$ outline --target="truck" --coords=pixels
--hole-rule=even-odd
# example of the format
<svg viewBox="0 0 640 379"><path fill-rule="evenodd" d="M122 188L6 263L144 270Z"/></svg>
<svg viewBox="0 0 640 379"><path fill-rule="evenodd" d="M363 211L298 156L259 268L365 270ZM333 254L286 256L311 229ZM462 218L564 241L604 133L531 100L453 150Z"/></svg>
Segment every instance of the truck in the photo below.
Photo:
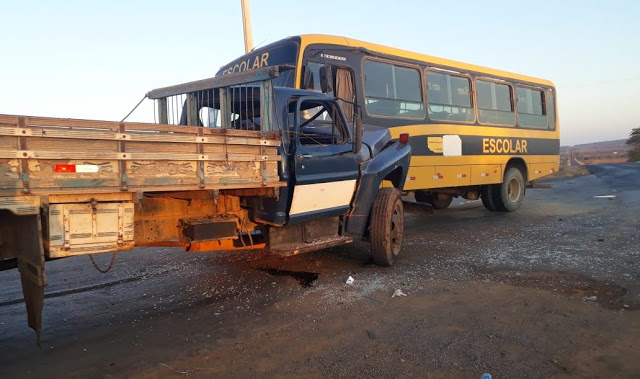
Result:
<svg viewBox="0 0 640 379"><path fill-rule="evenodd" d="M273 80L292 67L280 65L156 89L145 94L154 104L155 123L116 122L7 115L0 115L0 268L19 269L29 325L35 331L39 345L46 279L45 261L75 256L126 251L139 246L181 246L187 251L267 249L275 254L289 255L351 243L355 240L368 240L375 264L391 266L401 250L403 234L403 206L401 194L409 164L411 150L408 143L392 139L388 130L362 124L357 104L316 92L273 86Z"/></svg>

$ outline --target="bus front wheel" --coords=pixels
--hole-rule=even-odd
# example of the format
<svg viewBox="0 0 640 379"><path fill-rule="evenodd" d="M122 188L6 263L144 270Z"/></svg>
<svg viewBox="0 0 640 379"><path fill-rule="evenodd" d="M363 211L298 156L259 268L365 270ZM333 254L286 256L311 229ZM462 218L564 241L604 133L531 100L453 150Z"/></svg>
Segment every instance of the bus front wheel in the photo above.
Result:
<svg viewBox="0 0 640 379"><path fill-rule="evenodd" d="M524 196L525 188L525 183L524 178L520 170L515 167L510 167L505 173L503 183L495 186L494 189L493 200L498 211L505 212L512 212L517 210L520 206Z"/></svg>

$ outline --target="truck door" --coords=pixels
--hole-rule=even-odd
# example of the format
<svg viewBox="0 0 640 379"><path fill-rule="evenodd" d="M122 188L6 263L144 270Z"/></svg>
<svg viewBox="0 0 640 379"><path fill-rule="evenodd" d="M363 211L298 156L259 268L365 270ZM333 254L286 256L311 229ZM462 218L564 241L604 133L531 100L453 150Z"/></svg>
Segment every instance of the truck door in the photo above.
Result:
<svg viewBox="0 0 640 379"><path fill-rule="evenodd" d="M318 217L343 215L349 211L351 201L354 193L359 172L358 155L353 152L352 133L340 108L335 101L326 98L302 97L290 105L295 106L293 117L295 128L292 139L292 146L295 139L295 148L292 165L295 171L295 182L289 214L289 222L304 221Z"/></svg>

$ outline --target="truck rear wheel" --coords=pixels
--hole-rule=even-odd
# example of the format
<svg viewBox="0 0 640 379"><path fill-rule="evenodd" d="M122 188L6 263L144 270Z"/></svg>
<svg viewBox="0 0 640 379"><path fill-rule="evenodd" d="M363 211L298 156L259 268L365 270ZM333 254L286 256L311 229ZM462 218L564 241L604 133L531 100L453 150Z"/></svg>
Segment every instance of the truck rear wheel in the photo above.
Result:
<svg viewBox="0 0 640 379"><path fill-rule="evenodd" d="M497 186L493 197L497 210L503 212L512 212L517 210L520 206L524 196L525 186L524 178L520 170L515 167L510 167L505 173L503 183Z"/></svg>
<svg viewBox="0 0 640 379"><path fill-rule="evenodd" d="M399 191L394 188L381 188L376 195L371 212L370 225L370 232L371 250L374 262L378 265L383 266L389 266L393 265L395 259L399 254L402 246L403 238L403 206Z"/></svg>

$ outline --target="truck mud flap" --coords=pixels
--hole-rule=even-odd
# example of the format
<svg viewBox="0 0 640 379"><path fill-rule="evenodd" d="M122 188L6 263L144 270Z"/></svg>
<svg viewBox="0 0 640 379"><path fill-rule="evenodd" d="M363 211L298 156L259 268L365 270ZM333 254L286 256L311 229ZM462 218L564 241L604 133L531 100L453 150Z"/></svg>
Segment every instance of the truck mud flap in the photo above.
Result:
<svg viewBox="0 0 640 379"><path fill-rule="evenodd" d="M26 305L28 321L28 325L36 332L37 340L37 344L40 348L40 340L42 324L42 314L44 298L44 287L46 284L46 278L44 270L45 261L41 228L41 219L39 215L33 215L29 216L21 216L15 217L17 225L17 230L21 231L20 242L16 247L16 254L21 280L24 299Z"/></svg>

